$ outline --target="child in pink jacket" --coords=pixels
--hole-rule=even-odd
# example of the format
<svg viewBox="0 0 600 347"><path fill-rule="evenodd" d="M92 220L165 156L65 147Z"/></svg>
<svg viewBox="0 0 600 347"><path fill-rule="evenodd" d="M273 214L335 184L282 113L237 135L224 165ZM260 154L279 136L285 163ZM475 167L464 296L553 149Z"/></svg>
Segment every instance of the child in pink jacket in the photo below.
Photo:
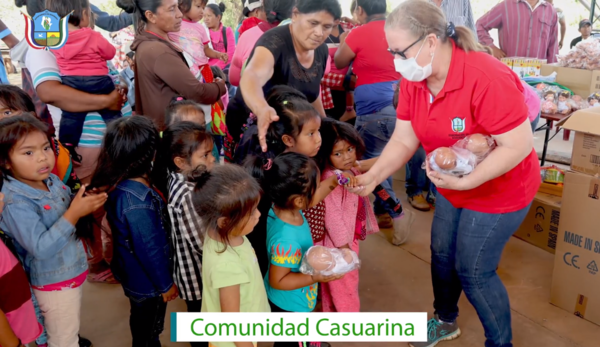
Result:
<svg viewBox="0 0 600 347"><path fill-rule="evenodd" d="M359 196L348 191L343 186L337 186L325 199L325 235L323 240L315 243L331 248L349 248L359 254L359 241L365 240L365 236L379 231L377 221L368 198ZM353 167L365 149L365 145L354 127L346 123L333 120L322 122L321 131L323 142L318 158L322 173L321 179L325 180L340 171L351 171L356 176L360 175L360 171ZM341 279L327 283L320 283L322 308L324 312L360 312L360 303L358 290L359 278L358 269L347 274Z"/></svg>
<svg viewBox="0 0 600 347"><path fill-rule="evenodd" d="M62 83L76 89L93 94L109 94L115 90L115 85L108 73L107 61L112 59L115 55L116 51L115 47L99 33L89 27L93 25L90 18L91 11L87 2L82 0L80 5L87 3L87 7L75 6L73 13L70 15L68 27L69 32L67 42L62 48L52 51L55 55L61 76ZM59 131L59 139L71 153L75 162L81 159L73 149L78 146L87 112L71 112L63 110ZM71 4L78 1L52 1L49 10L63 17L69 13L63 13L65 8L73 9L69 6L59 6L64 2ZM114 119L121 117L121 111L97 110L107 124Z"/></svg>

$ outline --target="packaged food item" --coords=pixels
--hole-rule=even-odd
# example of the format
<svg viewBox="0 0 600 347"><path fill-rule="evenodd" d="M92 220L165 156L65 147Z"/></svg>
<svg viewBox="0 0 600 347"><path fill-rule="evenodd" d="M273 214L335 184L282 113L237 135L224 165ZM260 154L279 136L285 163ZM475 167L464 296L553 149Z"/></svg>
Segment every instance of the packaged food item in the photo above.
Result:
<svg viewBox="0 0 600 347"><path fill-rule="evenodd" d="M314 246L308 249L301 262L300 271L305 274L312 275L320 274L325 276L346 274L347 273L360 268L360 260L355 252L346 248L339 249L335 248L329 248L322 246Z"/></svg>
<svg viewBox="0 0 600 347"><path fill-rule="evenodd" d="M546 167L542 167L541 169L541 173L542 181L546 183L561 185L564 183L564 171L553 165L553 166Z"/></svg>
<svg viewBox="0 0 600 347"><path fill-rule="evenodd" d="M596 38L592 37L581 41L565 55L558 55L559 65L565 67L581 69L594 70L600 69L600 62L597 58L600 54L600 41Z"/></svg>
<svg viewBox="0 0 600 347"><path fill-rule="evenodd" d="M484 160L495 147L495 142L491 137L480 134L472 134L457 142L451 147L441 147L435 150L428 155L427 160L432 170L446 174L457 176L462 176L470 174L475 168L477 164Z"/></svg>

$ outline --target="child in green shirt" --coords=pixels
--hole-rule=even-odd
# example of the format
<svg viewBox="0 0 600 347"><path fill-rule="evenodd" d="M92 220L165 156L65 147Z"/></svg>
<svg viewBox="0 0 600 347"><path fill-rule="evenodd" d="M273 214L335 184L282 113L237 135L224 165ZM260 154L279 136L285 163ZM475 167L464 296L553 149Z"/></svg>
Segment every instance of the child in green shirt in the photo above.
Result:
<svg viewBox="0 0 600 347"><path fill-rule="evenodd" d="M193 204L207 233L203 246L202 275L203 288L202 297L202 312L271 312L257 259L252 246L245 235L250 233L258 222L261 213L257 209L260 198L260 188L257 182L239 166L231 165L215 166L210 172L206 170L198 170L194 173L197 184L192 195ZM218 347L251 347L255 345L251 342L211 342L211 345Z"/></svg>

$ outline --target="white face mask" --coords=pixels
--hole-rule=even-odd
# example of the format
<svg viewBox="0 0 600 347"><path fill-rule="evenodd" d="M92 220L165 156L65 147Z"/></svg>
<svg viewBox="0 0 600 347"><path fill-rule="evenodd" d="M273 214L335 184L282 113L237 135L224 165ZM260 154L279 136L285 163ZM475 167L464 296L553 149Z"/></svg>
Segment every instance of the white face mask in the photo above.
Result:
<svg viewBox="0 0 600 347"><path fill-rule="evenodd" d="M414 82L418 82L422 81L431 76L432 72L432 63L434 56L433 54L431 61L427 66L421 67L416 61L416 57L418 57L424 45L425 41L423 43L416 56L412 58L405 59L399 58L394 59L395 70L402 75L402 77L410 81Z"/></svg>

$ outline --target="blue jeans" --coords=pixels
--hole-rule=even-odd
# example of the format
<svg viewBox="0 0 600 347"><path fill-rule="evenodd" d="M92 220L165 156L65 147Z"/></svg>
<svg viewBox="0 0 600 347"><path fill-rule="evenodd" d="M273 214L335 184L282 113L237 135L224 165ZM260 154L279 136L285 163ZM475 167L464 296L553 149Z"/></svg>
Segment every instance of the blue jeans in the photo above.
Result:
<svg viewBox="0 0 600 347"><path fill-rule="evenodd" d="M368 115L362 115L357 117L355 126L366 146L366 151L362 159L369 159L380 156L384 148L387 144L394 131L396 123L396 112L393 106L389 106L376 113ZM378 215L389 213L392 218L396 218L400 216L402 212L395 212L380 198L376 196L374 204L374 212ZM397 204L401 204L396 197L393 188L392 176L384 181L380 184Z"/></svg>
<svg viewBox="0 0 600 347"><path fill-rule="evenodd" d="M405 186L407 195L410 197L421 194L424 191L429 190L430 182L424 169L421 168L426 159L426 152L421 145L416 152L406 165L406 182Z"/></svg>
<svg viewBox="0 0 600 347"><path fill-rule="evenodd" d="M486 339L485 347L512 347L511 313L508 294L496 271L505 245L524 219L530 206L516 212L503 214L487 214L465 209L457 209L446 199L441 194L437 194L436 207L432 228L431 243L432 258L431 269L435 301L433 306L441 321L454 322L458 315L458 301L463 290L469 301L475 308L484 328Z"/></svg>
<svg viewBox="0 0 600 347"><path fill-rule="evenodd" d="M115 90L115 86L113 81L109 75L104 76L61 76L62 84L87 93L96 94L109 94ZM59 130L59 140L64 144L68 144L74 146L78 145L83 131L83 127L87 112L69 112L63 110ZM103 110L97 110L107 125L112 121L122 117L121 111L113 111L105 109Z"/></svg>

